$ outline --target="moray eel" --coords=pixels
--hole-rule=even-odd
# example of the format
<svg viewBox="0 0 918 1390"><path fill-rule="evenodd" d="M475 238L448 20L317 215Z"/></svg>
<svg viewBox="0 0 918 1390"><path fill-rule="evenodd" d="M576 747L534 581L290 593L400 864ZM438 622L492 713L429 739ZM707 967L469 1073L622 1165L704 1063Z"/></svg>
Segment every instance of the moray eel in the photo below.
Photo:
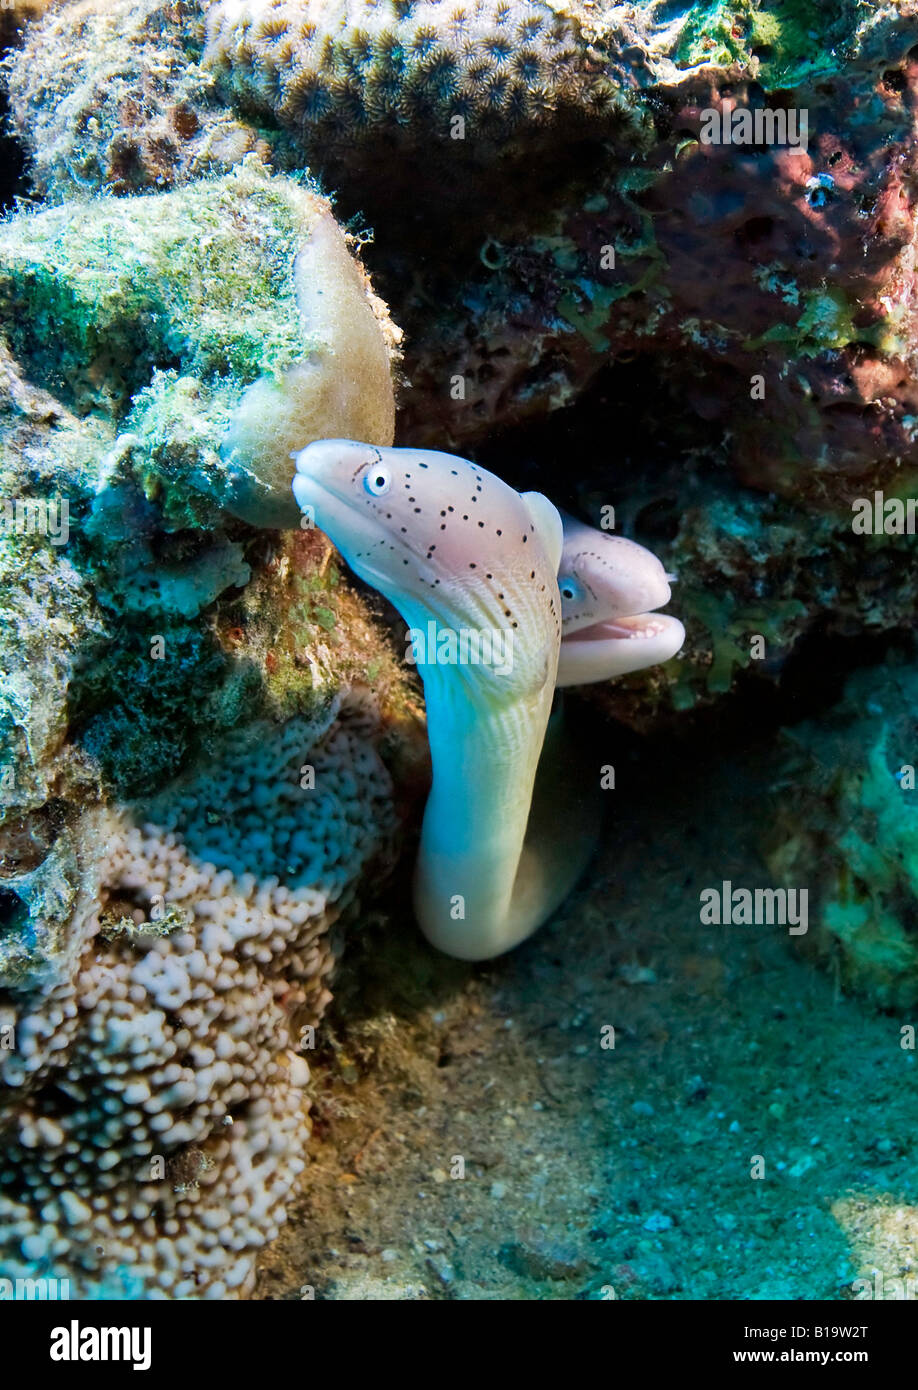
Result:
<svg viewBox="0 0 918 1390"><path fill-rule="evenodd" d="M561 687L604 681L669 660L681 649L685 635L683 626L676 618L653 611L670 602L670 579L658 558L636 542L598 530L563 513L563 550L558 579L562 605L562 641L557 684Z"/></svg>
<svg viewBox="0 0 918 1390"><path fill-rule="evenodd" d="M424 814L414 884L414 906L419 925L433 946L465 960L485 959L505 952L532 933L570 888L533 880L522 860L530 802L554 694L561 637L561 610L556 575L561 552L562 525L555 507L538 493L522 496L494 475L466 460L427 450L379 448L349 441L314 441L297 455L293 493L301 508L313 507L315 520L360 577L390 600L412 630L425 634L431 621L439 631L511 633L512 659L502 675L495 665L417 660L424 686L433 780Z"/></svg>
<svg viewBox="0 0 918 1390"><path fill-rule="evenodd" d="M593 850L599 822L597 770L586 765L553 701L563 647L558 568L572 591L567 601L571 654L561 673L564 684L616 674L665 658L656 653L675 641L675 629L661 646L655 618L627 616L669 599L668 585L658 560L634 545L635 582L628 583L626 543L569 520L567 531L556 508L540 493L519 494L497 477L469 461L432 450L381 448L344 439L313 442L297 454L293 492L299 505L331 539L355 573L389 600L427 645L414 653L424 685L433 778L423 820L414 880L414 908L419 925L432 945L465 961L488 959L514 947L549 917L573 888ZM501 634L510 644L497 661L455 661L462 634Z"/></svg>

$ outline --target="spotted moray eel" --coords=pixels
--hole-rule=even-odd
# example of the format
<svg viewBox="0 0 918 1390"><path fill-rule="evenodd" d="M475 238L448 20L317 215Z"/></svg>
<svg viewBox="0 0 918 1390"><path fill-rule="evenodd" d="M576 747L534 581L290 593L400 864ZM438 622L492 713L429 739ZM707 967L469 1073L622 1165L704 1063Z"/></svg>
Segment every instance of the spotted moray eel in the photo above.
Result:
<svg viewBox="0 0 918 1390"><path fill-rule="evenodd" d="M557 819L546 809L551 796L539 796L529 815L536 781L563 800L563 731L557 717L546 741L562 650L562 621L570 623L571 656L561 673L566 685L616 657L629 670L662 659L655 633L636 639L621 611L632 598L601 532L593 556L578 529L567 566L561 563L565 537L557 508L540 493L518 493L499 478L470 461L432 450L381 448L342 439L313 442L295 456L294 496L341 552L354 573L389 599L412 631L490 632L501 631L513 639L510 663L453 663L433 658L418 663L424 686L433 778L423 820L414 880L414 909L420 927L433 946L463 960L482 960L504 953L529 936L567 896L588 859L593 841L583 815ZM662 592L652 565L638 587L641 602ZM573 586L563 620L558 567ZM638 644L649 660L635 660Z"/></svg>

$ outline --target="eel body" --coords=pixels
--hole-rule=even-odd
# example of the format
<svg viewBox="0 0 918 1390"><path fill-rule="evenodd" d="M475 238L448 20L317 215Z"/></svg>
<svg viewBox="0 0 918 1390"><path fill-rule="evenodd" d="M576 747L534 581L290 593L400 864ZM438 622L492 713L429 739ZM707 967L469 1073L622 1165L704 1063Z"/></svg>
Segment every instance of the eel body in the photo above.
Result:
<svg viewBox="0 0 918 1390"><path fill-rule="evenodd" d="M507 951L531 933L548 914L544 892L518 878L534 784L553 699L561 637L561 611L557 577L563 530L556 508L539 494L520 495L497 477L468 461L433 451L377 448L348 441L319 441L298 453L294 493L301 507L312 506L317 523L360 577L383 593L398 610L412 632L427 634L435 623L437 645L416 656L425 694L433 779L424 814L414 885L414 910L424 934L437 948L465 960L485 959ZM510 643L510 660L486 664L439 659L448 644L441 636L494 633Z"/></svg>
<svg viewBox="0 0 918 1390"><path fill-rule="evenodd" d="M602 679L665 659L681 646L681 624L645 610L669 601L669 582L658 560L643 548L565 519L543 494L518 492L473 462L435 451L379 447L345 440L321 440L296 454L295 499L334 543L354 572L388 599L407 622L425 692L433 781L424 814L414 881L414 908L419 925L432 945L463 960L484 960L507 951L531 934L570 892L592 852L598 830L598 789L573 768L579 752L559 710L551 714L555 687Z"/></svg>

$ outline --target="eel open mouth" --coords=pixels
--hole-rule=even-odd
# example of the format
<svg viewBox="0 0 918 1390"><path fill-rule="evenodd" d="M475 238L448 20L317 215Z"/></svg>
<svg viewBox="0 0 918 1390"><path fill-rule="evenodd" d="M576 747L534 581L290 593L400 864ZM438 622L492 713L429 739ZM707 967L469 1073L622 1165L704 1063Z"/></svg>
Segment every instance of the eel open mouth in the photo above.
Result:
<svg viewBox="0 0 918 1390"><path fill-rule="evenodd" d="M616 640L637 641L648 640L660 635L667 630L667 624L672 621L668 616L655 613L645 613L605 621L577 631L570 640L583 641L603 641Z"/></svg>
<svg viewBox="0 0 918 1390"><path fill-rule="evenodd" d="M667 661L677 653L684 642L685 633L682 622L666 613L649 612L606 620L576 631L564 637L561 644L557 685L564 687L607 680Z"/></svg>

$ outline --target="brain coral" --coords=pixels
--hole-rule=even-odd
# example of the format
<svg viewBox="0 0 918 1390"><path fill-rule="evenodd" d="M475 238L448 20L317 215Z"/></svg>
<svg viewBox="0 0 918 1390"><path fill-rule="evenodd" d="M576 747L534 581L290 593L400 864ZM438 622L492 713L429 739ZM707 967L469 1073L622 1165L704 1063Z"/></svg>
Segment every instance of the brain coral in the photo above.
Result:
<svg viewBox="0 0 918 1390"><path fill-rule="evenodd" d="M71 1278L73 1296L236 1297L249 1286L256 1251L276 1234L308 1134L302 1090L309 1072L298 1052L329 998L325 983L334 956L328 930L353 899L355 878L380 848L392 823L391 783L374 747L377 725L370 705L355 694L329 708L323 720L252 726L228 740L216 765L189 775L150 802L87 814L81 836L85 891L70 927L70 950L52 989L12 984L0 997L0 1059L5 1091L0 1107L0 1248L4 1276L34 1277L36 1271Z"/></svg>

